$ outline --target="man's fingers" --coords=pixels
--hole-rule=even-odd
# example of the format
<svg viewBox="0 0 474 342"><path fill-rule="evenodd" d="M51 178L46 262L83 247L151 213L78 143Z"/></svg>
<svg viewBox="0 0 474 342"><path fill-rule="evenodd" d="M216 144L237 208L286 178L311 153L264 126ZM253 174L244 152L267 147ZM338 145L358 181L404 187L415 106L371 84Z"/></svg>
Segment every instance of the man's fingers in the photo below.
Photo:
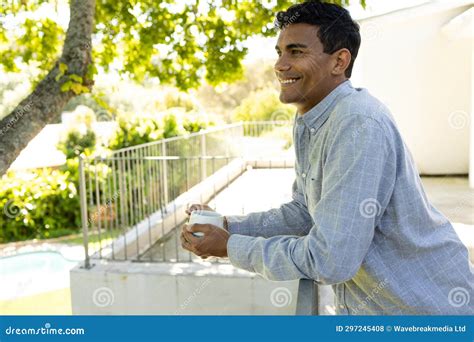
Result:
<svg viewBox="0 0 474 342"><path fill-rule="evenodd" d="M185 211L187 215L191 215L192 211L197 210L204 210L215 211L207 205L205 204L200 204L194 203L196 204L191 204Z"/></svg>
<svg viewBox="0 0 474 342"><path fill-rule="evenodd" d="M186 208L186 212L188 215L191 214L192 211L196 210L200 210L202 209L202 205L200 204L192 204L192 206L191 204L187 210Z"/></svg>
<svg viewBox="0 0 474 342"><path fill-rule="evenodd" d="M212 225L208 224L202 224L194 223L196 224L189 225L187 226L187 230L191 232L202 232L206 234L207 233L211 232L213 229L212 230Z"/></svg>
<svg viewBox="0 0 474 342"><path fill-rule="evenodd" d="M197 237L191 232L187 230L184 230L182 234L183 234L185 238L190 244L194 246L198 246L200 245L202 241L202 237Z"/></svg>
<svg viewBox="0 0 474 342"><path fill-rule="evenodd" d="M192 243L190 243L184 235L185 234L181 234L180 239L182 248L191 252L199 256L200 252L197 250L196 249Z"/></svg>

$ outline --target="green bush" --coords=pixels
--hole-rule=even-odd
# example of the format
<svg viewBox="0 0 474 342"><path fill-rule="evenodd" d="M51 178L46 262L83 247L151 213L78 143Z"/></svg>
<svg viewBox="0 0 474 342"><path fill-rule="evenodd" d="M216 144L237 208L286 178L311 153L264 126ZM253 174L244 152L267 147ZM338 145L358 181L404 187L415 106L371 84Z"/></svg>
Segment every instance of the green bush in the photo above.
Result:
<svg viewBox="0 0 474 342"><path fill-rule="evenodd" d="M114 136L109 143L109 147L111 150L115 150L159 140L163 138L163 130L158 121L150 117L136 117L138 116L126 117L123 116L118 119L118 126Z"/></svg>
<svg viewBox="0 0 474 342"><path fill-rule="evenodd" d="M69 173L56 170L45 169L29 174L21 174L10 172L0 179L0 201L3 211L0 215L0 243L31 239L35 238L39 239L56 237L78 231L80 226L80 208L77 188L69 179Z"/></svg>
<svg viewBox="0 0 474 342"><path fill-rule="evenodd" d="M294 110L292 106L286 105L281 103L277 91L271 88L265 88L260 90L252 92L248 97L244 99L238 107L234 110L233 117L233 121L274 121L272 120L281 121L290 121L294 116Z"/></svg>
<svg viewBox="0 0 474 342"><path fill-rule="evenodd" d="M66 137L59 142L57 146L58 149L65 154L67 160L68 159L75 158L82 154L91 155L95 148L96 144L96 134L92 129L88 129L84 132L80 132L79 130L72 130L67 133Z"/></svg>
<svg viewBox="0 0 474 342"><path fill-rule="evenodd" d="M0 216L0 243L23 240L51 238L78 232L81 226L79 197L78 190L79 185L78 156L82 154L91 157L97 154L96 137L90 126L86 124L86 131L70 130L57 146L67 157L66 163L57 170L46 169L27 174L23 174L10 172L0 180L0 204L4 209ZM176 109L168 111L161 116L129 117L121 117L118 123L117 132L107 148L118 149L198 131L214 124L204 117L192 112L184 113ZM110 180L111 172L110 166L102 162L98 162L85 168L87 183L91 187L88 192L88 204L92 199L92 205L89 205L89 219L94 219L94 213L104 210L104 200L113 201L110 207L114 215L118 215L121 202L128 200L115 195L116 190ZM170 196L176 196L185 190L187 182L182 165L175 166L177 171L169 181ZM140 207L138 192L138 184L129 180L138 177L134 163L125 172L123 176L127 183L134 185L130 190L134 206ZM174 144L173 153L186 156L195 151L195 146L185 140ZM100 195L101 203L97 205L97 195Z"/></svg>
<svg viewBox="0 0 474 342"><path fill-rule="evenodd" d="M183 112L181 109L175 108L167 111L161 116L123 116L119 118L117 130L108 147L112 150L116 150L128 147L168 138L184 135L188 133L194 133L213 125L215 124L205 117L194 112Z"/></svg>

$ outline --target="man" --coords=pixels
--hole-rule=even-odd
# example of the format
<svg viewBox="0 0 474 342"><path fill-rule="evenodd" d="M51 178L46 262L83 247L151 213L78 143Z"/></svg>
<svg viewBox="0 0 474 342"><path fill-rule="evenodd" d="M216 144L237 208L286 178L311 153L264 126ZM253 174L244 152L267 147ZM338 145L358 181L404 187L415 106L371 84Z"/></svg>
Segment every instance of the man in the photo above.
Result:
<svg viewBox="0 0 474 342"><path fill-rule="evenodd" d="M295 104L297 111L294 127L294 140L296 155L296 180L293 186L293 200L277 209L241 216L227 217L227 232L212 225L195 225L183 228L181 239L183 248L203 257L212 256L227 257L234 266L257 273L270 280L312 279L319 284L331 284L335 292L337 314L474 314L474 276L471 272L467 249L460 241L451 224L427 199L414 163L388 109L365 90L353 88L349 80L360 43L359 28L345 9L335 5L315 1L289 7L288 11L276 14L280 32L276 48L279 57L275 65L275 72L281 84L281 102ZM194 237L188 230L204 232L204 237ZM188 212L197 209L209 207L194 204Z"/></svg>

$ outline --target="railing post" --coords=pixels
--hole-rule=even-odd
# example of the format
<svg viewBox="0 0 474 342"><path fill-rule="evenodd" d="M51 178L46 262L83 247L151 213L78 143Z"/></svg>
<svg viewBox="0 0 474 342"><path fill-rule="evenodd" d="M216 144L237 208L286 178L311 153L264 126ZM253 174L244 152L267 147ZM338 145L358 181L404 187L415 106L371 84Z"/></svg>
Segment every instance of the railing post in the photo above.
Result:
<svg viewBox="0 0 474 342"><path fill-rule="evenodd" d="M201 180L203 181L206 179L207 175L207 159L205 158L201 158ZM206 152L206 138L205 134L201 134L201 157L205 157L207 155Z"/></svg>
<svg viewBox="0 0 474 342"><path fill-rule="evenodd" d="M299 279L298 293L297 298L296 315L319 315L319 303L320 301L318 284L314 280L308 279Z"/></svg>
<svg viewBox="0 0 474 342"><path fill-rule="evenodd" d="M79 181L80 203L81 217L83 236L84 247L85 259L85 268L87 269L91 268L90 263L88 248L88 217L86 187L85 183L86 183L85 179L84 164L83 157L79 155Z"/></svg>
<svg viewBox="0 0 474 342"><path fill-rule="evenodd" d="M169 201L168 186L168 182L167 163L166 158L164 158L162 161L163 166L162 171L163 169L163 178L164 206L166 209L166 205ZM167 156L166 147L166 142L162 142L162 154L163 158Z"/></svg>

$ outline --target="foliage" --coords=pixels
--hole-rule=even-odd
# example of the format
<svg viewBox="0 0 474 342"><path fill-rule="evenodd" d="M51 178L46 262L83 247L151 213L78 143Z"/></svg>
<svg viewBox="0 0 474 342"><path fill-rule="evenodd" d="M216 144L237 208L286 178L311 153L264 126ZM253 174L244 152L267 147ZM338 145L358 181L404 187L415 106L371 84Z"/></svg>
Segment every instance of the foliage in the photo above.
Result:
<svg viewBox="0 0 474 342"><path fill-rule="evenodd" d="M64 153L67 159L75 158L82 154L91 155L95 147L96 143L96 135L94 131L88 128L84 133L78 130L72 130L68 132L66 138L60 141L57 147L60 151Z"/></svg>
<svg viewBox="0 0 474 342"><path fill-rule="evenodd" d="M183 135L189 133L194 133L213 125L215 124L204 115L193 112L183 112L178 109L170 109L160 116L156 115L126 116L122 115L118 120L118 128L108 147L112 150L116 150L128 147L146 143L162 139Z"/></svg>
<svg viewBox="0 0 474 342"><path fill-rule="evenodd" d="M198 86L203 75L212 86L224 81L230 82L239 79L242 74L241 62L247 51L242 43L248 38L257 34L268 36L275 35L272 23L276 11L284 9L294 2L289 0L267 1L242 0L204 1L194 0L186 1L168 0L164 1L136 0L121 1L111 0L102 0L96 2L95 15L95 24L93 36L93 56L95 66L107 71L114 65L121 74L132 79L140 82L149 78L158 78L161 83L171 83L184 90ZM29 1L8 1L0 6L0 62L7 71L19 71L16 60L28 64L37 63L44 72L51 69L56 59L65 36L66 27L60 23L60 18L64 17L65 0L33 0ZM67 87L78 93L84 91L71 81ZM16 20L16 25L7 25L10 18L26 18ZM349 0L332 0L328 2L348 4ZM46 16L32 15L40 12L49 14Z"/></svg>
<svg viewBox="0 0 474 342"><path fill-rule="evenodd" d="M54 170L45 169L29 174L23 175L11 172L5 175L0 181L0 206L4 209L0 216L0 243L37 238L50 238L78 231L80 225L79 202L77 188L69 179L69 174Z"/></svg>
<svg viewBox="0 0 474 342"><path fill-rule="evenodd" d="M115 150L146 143L153 141L158 140L163 138L163 131L157 121L149 117L145 118L141 118L134 116L130 118L120 117L118 120L118 127L116 132L109 145L110 149Z"/></svg>
<svg viewBox="0 0 474 342"><path fill-rule="evenodd" d="M292 106L282 104L279 100L278 92L271 88L266 88L261 90L252 92L248 97L244 99L240 105L234 110L233 116L233 120L238 121L288 121L292 119L294 115L294 110Z"/></svg>

